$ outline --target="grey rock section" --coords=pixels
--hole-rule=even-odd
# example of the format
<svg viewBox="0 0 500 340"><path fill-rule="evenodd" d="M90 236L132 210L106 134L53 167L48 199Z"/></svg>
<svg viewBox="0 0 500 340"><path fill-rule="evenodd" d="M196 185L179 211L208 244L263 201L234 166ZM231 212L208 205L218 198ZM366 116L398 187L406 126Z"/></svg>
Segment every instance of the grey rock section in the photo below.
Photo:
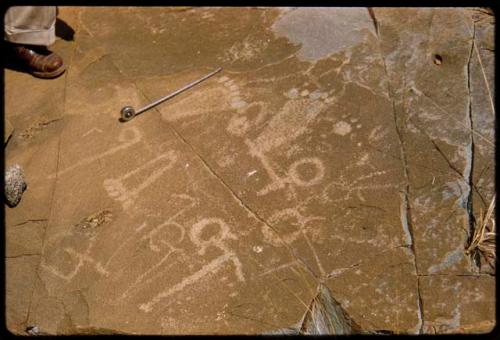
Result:
<svg viewBox="0 0 500 340"><path fill-rule="evenodd" d="M24 172L20 165L16 164L6 170L5 175L5 196L7 204L11 207L17 206L21 199L23 192L27 189L27 184L25 180Z"/></svg>
<svg viewBox="0 0 500 340"><path fill-rule="evenodd" d="M312 61L322 59L332 54L346 50L359 43L363 42L365 33L369 31L373 34L373 25L368 12L366 8L299 8L286 11L272 27L278 36L283 36L288 38L292 43L300 45L301 47L297 55L299 59L303 60Z"/></svg>

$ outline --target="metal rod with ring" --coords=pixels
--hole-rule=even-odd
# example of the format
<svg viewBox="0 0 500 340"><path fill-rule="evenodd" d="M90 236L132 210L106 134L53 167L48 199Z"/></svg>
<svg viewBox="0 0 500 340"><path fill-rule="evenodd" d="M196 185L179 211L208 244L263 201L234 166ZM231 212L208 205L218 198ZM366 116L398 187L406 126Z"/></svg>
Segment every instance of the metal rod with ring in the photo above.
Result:
<svg viewBox="0 0 500 340"><path fill-rule="evenodd" d="M214 75L222 70L220 66L219 68L201 78L190 83L170 94L155 101L140 109L136 111L134 109L132 106L126 106L121 109L121 119L124 121L128 121L132 119L136 116L165 101L181 93L198 84Z"/></svg>

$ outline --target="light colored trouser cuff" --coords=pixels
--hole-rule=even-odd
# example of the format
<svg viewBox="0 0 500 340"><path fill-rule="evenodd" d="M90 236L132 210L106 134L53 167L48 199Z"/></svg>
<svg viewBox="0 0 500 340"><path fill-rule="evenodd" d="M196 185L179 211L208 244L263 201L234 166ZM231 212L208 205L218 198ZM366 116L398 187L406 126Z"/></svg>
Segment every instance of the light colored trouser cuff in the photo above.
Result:
<svg viewBox="0 0 500 340"><path fill-rule="evenodd" d="M16 43L48 46L55 42L55 33L56 11L55 6L13 6L6 10L4 28L4 39L9 42Z"/></svg>

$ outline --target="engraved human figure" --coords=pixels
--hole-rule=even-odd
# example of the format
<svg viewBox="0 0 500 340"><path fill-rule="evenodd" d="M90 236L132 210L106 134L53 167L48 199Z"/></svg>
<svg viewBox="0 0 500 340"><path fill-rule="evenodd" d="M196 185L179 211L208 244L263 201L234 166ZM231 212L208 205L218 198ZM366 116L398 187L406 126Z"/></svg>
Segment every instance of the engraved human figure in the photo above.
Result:
<svg viewBox="0 0 500 340"><path fill-rule="evenodd" d="M103 186L111 197L121 202L124 209L127 210L132 206L138 197L139 193L151 185L157 180L169 169L173 166L177 159L176 154L172 151L168 151L143 164L139 167L117 178L111 178L104 180ZM133 188L127 189L124 182L129 178L146 169L153 168L154 165L162 160L167 162L166 164L158 168L153 170L151 174L140 184Z"/></svg>
<svg viewBox="0 0 500 340"><path fill-rule="evenodd" d="M205 218L192 225L189 234L189 238L195 245L199 247L197 253L204 256L208 247L215 247L223 251L223 254L206 264L198 271L184 278L180 282L156 295L149 301L139 305L139 309L145 312L151 312L154 306L164 299L177 292L181 291L187 286L193 284L209 274L214 273L221 269L226 262L231 262L235 267L235 275L239 281L245 281L242 269L242 265L236 254L226 244L226 240L235 240L236 236L230 230L229 226L221 218ZM215 235L211 235L208 239L203 239L201 236L205 228L214 224L218 226L218 231Z"/></svg>

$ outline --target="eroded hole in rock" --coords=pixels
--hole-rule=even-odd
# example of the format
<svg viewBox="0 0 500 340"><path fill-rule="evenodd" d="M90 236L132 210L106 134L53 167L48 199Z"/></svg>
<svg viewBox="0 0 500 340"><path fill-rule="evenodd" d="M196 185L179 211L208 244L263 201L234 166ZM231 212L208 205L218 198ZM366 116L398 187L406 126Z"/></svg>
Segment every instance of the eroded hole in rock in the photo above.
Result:
<svg viewBox="0 0 500 340"><path fill-rule="evenodd" d="M59 119L54 119L56 120L43 121L39 121L32 124L27 128L20 133L19 136L22 139L30 139L34 137L38 134L44 129L51 124L55 122L61 120Z"/></svg>
<svg viewBox="0 0 500 340"><path fill-rule="evenodd" d="M79 231L86 232L94 229L106 223L107 222L111 221L112 215L111 210L107 209L102 210L82 219L79 223L74 226Z"/></svg>
<svg viewBox="0 0 500 340"><path fill-rule="evenodd" d="M443 61L443 60L442 56L438 54L434 54L433 59L434 64L439 65L441 65Z"/></svg>

